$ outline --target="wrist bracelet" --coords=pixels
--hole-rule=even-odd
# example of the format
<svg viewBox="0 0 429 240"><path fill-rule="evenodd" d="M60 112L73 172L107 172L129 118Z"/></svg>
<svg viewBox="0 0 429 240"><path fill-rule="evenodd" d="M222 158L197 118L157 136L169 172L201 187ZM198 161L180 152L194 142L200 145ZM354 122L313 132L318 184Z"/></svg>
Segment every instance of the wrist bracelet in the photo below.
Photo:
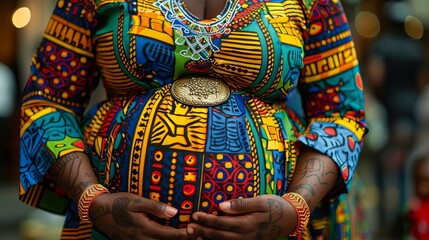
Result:
<svg viewBox="0 0 429 240"><path fill-rule="evenodd" d="M306 228L309 222L310 218L310 209L307 203L304 198L300 195L296 193L290 192L282 196L282 199L283 198L289 202L293 207L297 214L297 224L296 229L289 235L292 236L296 236L303 232Z"/></svg>
<svg viewBox="0 0 429 240"><path fill-rule="evenodd" d="M101 194L104 193L109 193L109 192L103 185L99 184L93 184L86 188L85 190L80 197L78 203L78 212L80 219L84 222L89 223L91 222L89 214L89 210L90 206L95 198Z"/></svg>

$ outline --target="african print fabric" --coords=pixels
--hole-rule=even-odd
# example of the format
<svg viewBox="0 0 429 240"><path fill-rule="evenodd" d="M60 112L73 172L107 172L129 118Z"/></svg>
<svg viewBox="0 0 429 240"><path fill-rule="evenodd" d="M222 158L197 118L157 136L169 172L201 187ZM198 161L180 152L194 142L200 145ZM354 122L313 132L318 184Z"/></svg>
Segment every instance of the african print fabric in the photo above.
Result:
<svg viewBox="0 0 429 240"><path fill-rule="evenodd" d="M363 86L353 42L344 12L338 0L228 0L225 8L216 18L203 20L195 17L177 0L59 0L32 61L31 73L22 96L21 135L20 199L31 206L67 215L62 238L71 239L105 238L102 233L79 221L76 206L54 182L47 172L58 157L80 150L88 154L99 181L112 192L126 191L169 204L179 209L179 214L163 224L179 227L185 227L194 211L203 211L220 214L218 204L227 199L256 196L263 194L284 194L292 177L301 145L307 145L331 157L339 167L346 185L352 181L366 128L363 109ZM228 85L232 92L226 103L210 107L191 107L176 101L170 93L171 84L182 76L205 75L220 79ZM301 238L305 239L329 233L332 239L346 238L350 232L345 208L341 199L335 198L315 210L308 231ZM91 93L100 82L104 85L108 98L88 110L87 106Z"/></svg>

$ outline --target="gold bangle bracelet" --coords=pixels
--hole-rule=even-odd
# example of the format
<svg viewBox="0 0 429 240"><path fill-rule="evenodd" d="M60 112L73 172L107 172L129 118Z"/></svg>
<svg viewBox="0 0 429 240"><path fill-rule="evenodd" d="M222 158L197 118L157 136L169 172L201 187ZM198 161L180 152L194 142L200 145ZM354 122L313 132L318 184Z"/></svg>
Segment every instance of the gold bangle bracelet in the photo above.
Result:
<svg viewBox="0 0 429 240"><path fill-rule="evenodd" d="M91 222L89 214L89 210L90 206L95 198L101 194L104 193L109 193L109 192L103 185L99 184L93 184L86 188L85 190L80 197L78 203L78 212L80 219L84 222L89 223Z"/></svg>
<svg viewBox="0 0 429 240"><path fill-rule="evenodd" d="M290 192L282 196L282 198L283 198L289 202L293 207L297 214L297 224L296 229L289 235L292 236L296 236L303 232L306 229L310 219L310 209L307 203L304 198L300 195L296 193Z"/></svg>

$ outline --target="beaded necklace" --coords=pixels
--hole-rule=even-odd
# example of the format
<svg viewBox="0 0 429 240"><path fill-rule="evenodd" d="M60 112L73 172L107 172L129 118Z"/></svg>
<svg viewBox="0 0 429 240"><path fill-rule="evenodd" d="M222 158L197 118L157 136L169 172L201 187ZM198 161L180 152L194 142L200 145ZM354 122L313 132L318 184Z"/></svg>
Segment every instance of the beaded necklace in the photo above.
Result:
<svg viewBox="0 0 429 240"><path fill-rule="evenodd" d="M157 7L163 12L165 19L171 22L173 28L178 36L175 41L176 44L187 48L179 52L183 56L195 60L206 60L210 58L210 51L217 52L220 50L220 41L222 37L229 34L231 30L228 26L234 18L239 7L239 0L227 0L224 10L215 18L211 21L203 21L189 12L185 7L183 2L179 0L156 0L154 4Z"/></svg>

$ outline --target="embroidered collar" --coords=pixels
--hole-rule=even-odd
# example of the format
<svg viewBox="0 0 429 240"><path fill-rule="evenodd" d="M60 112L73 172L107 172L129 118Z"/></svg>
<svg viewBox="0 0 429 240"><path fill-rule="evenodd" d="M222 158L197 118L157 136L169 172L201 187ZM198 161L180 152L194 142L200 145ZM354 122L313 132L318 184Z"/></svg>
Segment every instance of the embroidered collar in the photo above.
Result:
<svg viewBox="0 0 429 240"><path fill-rule="evenodd" d="M195 60L206 60L210 58L210 51L217 52L220 50L220 41L223 36L228 35L231 31L229 25L233 20L237 12L240 7L239 0L227 0L224 10L215 18L211 20L200 20L189 12L184 6L183 2L179 0L156 0L154 4L157 7L162 11L167 21L171 22L173 28L178 36L175 41L176 44L187 48L179 53L185 57Z"/></svg>

